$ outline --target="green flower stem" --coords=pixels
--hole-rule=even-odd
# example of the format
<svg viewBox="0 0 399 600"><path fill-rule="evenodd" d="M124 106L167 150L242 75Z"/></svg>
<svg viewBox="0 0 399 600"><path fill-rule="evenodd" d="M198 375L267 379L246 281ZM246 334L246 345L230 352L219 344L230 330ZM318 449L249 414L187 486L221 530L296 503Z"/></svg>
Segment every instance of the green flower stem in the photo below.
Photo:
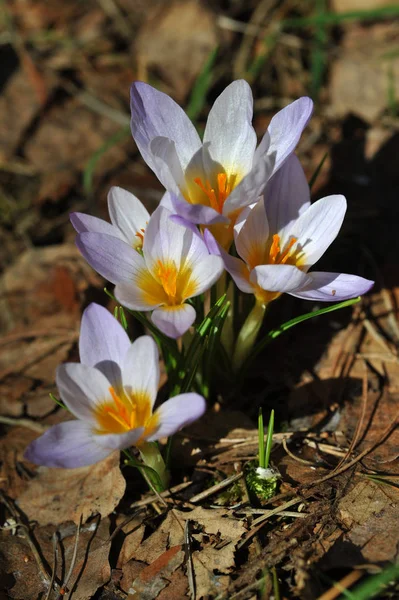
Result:
<svg viewBox="0 0 399 600"><path fill-rule="evenodd" d="M144 473L150 479L153 486L158 492L162 492L167 489L169 481L169 475L165 463L159 450L158 445L154 442L145 442L140 444L139 451L144 464L154 470L157 474L159 478L153 478L149 470Z"/></svg>
<svg viewBox="0 0 399 600"><path fill-rule="evenodd" d="M242 327L239 333L237 340L233 357L233 370L238 371L250 353L253 347L262 324L267 305L257 300L255 305L249 314Z"/></svg>

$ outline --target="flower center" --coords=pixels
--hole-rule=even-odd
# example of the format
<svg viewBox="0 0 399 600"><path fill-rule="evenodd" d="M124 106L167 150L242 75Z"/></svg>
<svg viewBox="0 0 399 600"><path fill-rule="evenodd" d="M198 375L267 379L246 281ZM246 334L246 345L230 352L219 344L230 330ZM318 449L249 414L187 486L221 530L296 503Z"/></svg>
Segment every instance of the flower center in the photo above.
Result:
<svg viewBox="0 0 399 600"><path fill-rule="evenodd" d="M118 394L112 386L109 389L112 401L106 401L97 408L95 416L97 420L99 433L124 433L132 429L139 427L148 427L151 420L151 400L146 392L137 393L133 396L130 396L123 390Z"/></svg>
<svg viewBox="0 0 399 600"><path fill-rule="evenodd" d="M219 213L222 214L225 200L234 188L236 183L237 175L235 174L228 176L224 173L218 173L216 177L217 185L212 187L210 182L207 179L204 184L201 178L198 177L194 179L195 184L204 192L208 199L211 207Z"/></svg>
<svg viewBox="0 0 399 600"><path fill-rule="evenodd" d="M176 295L177 281L177 270L175 264L172 262L164 264L158 259L157 264L156 275L169 298L175 299Z"/></svg>
<svg viewBox="0 0 399 600"><path fill-rule="evenodd" d="M283 251L281 251L280 240L280 236L277 234L275 234L269 251L269 260L268 264L286 264L287 262L291 262L291 264L295 264L296 262L295 258L291 254L291 249L295 244L297 242L297 238L292 238L288 243Z"/></svg>

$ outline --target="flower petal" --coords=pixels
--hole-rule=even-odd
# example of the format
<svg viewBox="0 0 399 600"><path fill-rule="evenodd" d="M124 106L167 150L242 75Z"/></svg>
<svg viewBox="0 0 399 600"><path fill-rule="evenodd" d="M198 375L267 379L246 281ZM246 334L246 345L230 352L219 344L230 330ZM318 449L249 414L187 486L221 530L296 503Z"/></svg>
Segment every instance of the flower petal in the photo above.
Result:
<svg viewBox="0 0 399 600"><path fill-rule="evenodd" d="M120 323L111 314L108 310L98 304L92 303L86 309L83 314L82 318L79 342L79 348L80 360L82 364L98 369L104 374L113 387L118 387L121 382L121 369L125 356L131 345L128 335Z"/></svg>
<svg viewBox="0 0 399 600"><path fill-rule="evenodd" d="M173 195L172 197L173 207L178 215L194 224L210 225L217 223L228 223L228 218L225 217L212 208L201 204L191 204L185 200L180 196Z"/></svg>
<svg viewBox="0 0 399 600"><path fill-rule="evenodd" d="M151 141L150 145L150 149L153 155L157 160L158 166L157 177L168 191L177 194L183 185L184 183L184 176L181 164L177 152L175 142L165 137L158 136Z"/></svg>
<svg viewBox="0 0 399 600"><path fill-rule="evenodd" d="M156 309L152 314L151 319L158 329L167 336L175 339L183 335L190 327L194 323L196 316L195 309L189 304L185 303L177 306L163 306Z"/></svg>
<svg viewBox="0 0 399 600"><path fill-rule="evenodd" d="M235 241L237 252L240 256L247 264L251 270L254 266L265 263L265 249L267 245L269 233L269 226L264 203L260 200L252 209L249 213L237 236L236 235Z"/></svg>
<svg viewBox="0 0 399 600"><path fill-rule="evenodd" d="M93 423L97 423L93 412L99 404L107 400L113 401L109 391L111 384L102 372L93 367L78 363L65 363L57 367L56 376L56 383L62 400L70 411L78 418Z"/></svg>
<svg viewBox="0 0 399 600"><path fill-rule="evenodd" d="M146 440L153 441L172 435L182 428L190 424L202 416L206 409L206 403L203 397L195 393L186 393L174 397L162 404L157 410L155 414L159 421L158 428Z"/></svg>
<svg viewBox="0 0 399 600"><path fill-rule="evenodd" d="M181 266L190 261L192 256L198 254L203 255L207 254L206 246L202 240L189 229L175 222L171 219L172 213L163 207L158 207L151 216L146 232L143 249L145 259L148 269L152 272L158 268L159 263L166 264L173 262L178 271Z"/></svg>
<svg viewBox="0 0 399 600"><path fill-rule="evenodd" d="M145 311L152 310L163 303L162 296L165 296L162 286L156 281L148 271L143 271L141 276L139 275L129 282L124 282L117 284L114 290L114 295L120 304L132 310L139 311ZM140 286L144 283L145 289Z"/></svg>
<svg viewBox="0 0 399 600"><path fill-rule="evenodd" d="M286 161L279 171L273 175L264 191L264 201L271 234L279 234L283 246L287 240L285 239L290 232L294 223L310 206L310 192L306 177L301 165L295 154L292 154Z"/></svg>
<svg viewBox="0 0 399 600"><path fill-rule="evenodd" d="M96 463L108 456L113 451L97 444L94 440L90 426L86 423L74 420L61 423L52 427L41 436L30 444L24 453L24 458L35 464L43 465L49 467L75 468L87 466Z"/></svg>
<svg viewBox="0 0 399 600"><path fill-rule="evenodd" d="M242 176L246 174L251 170L257 139L252 123L253 109L253 101L251 89L246 81L238 80L231 83L219 96L214 103L209 114L204 134L204 144L209 142L209 150L211 157L222 165L227 174L233 173Z"/></svg>
<svg viewBox="0 0 399 600"><path fill-rule="evenodd" d="M78 234L88 232L97 233L101 233L109 235L125 241L125 237L121 231L120 231L111 224L99 218L79 212L74 212L69 214L71 223Z"/></svg>
<svg viewBox="0 0 399 600"><path fill-rule="evenodd" d="M144 427L136 428L130 430L125 433L115 434L93 434L93 439L97 445L103 448L108 450L108 454L115 450L120 450L128 448L136 443L142 436L144 432Z"/></svg>
<svg viewBox="0 0 399 600"><path fill-rule="evenodd" d="M284 264L279 265L263 265L257 266L251 271L250 280L253 284L257 285L267 291L284 293L294 291L300 287L303 287L309 280L309 275L294 266Z"/></svg>
<svg viewBox="0 0 399 600"><path fill-rule="evenodd" d="M356 297L364 294L369 291L374 284L374 282L358 276L349 274L325 272L312 272L308 274L310 281L303 287L291 294L300 298L318 301L332 302L341 301Z"/></svg>
<svg viewBox="0 0 399 600"><path fill-rule="evenodd" d="M101 275L114 284L131 281L138 270L145 268L145 264L141 255L125 242L109 235L93 233L82 233L77 236L76 240L76 244L86 261Z"/></svg>
<svg viewBox="0 0 399 600"><path fill-rule="evenodd" d="M195 293L187 297L197 296L210 288L220 277L224 269L224 264L222 258L218 256L208 254L208 255L195 262L193 260L193 266L190 281L195 281L196 288Z"/></svg>
<svg viewBox="0 0 399 600"><path fill-rule="evenodd" d="M294 150L299 141L303 130L309 121L313 110L313 103L311 99L307 97L301 97L278 112L272 119L267 130L270 136L270 145L268 149L268 153L276 152L276 160L274 168L274 173L278 170L286 159ZM256 152L261 152L262 142Z"/></svg>
<svg viewBox="0 0 399 600"><path fill-rule="evenodd" d="M113 224L123 235L125 241L134 248L142 245L142 240L136 235L145 229L150 216L147 210L138 198L129 192L117 186L113 186L109 191L108 196L108 205L110 217Z"/></svg>
<svg viewBox="0 0 399 600"><path fill-rule="evenodd" d="M166 191L162 197L160 201L159 205L164 207L173 212L174 208L172 200L173 194L169 193L171 192Z"/></svg>
<svg viewBox="0 0 399 600"><path fill-rule="evenodd" d="M304 255L300 262L308 267L314 264L323 254L337 236L342 224L346 210L346 200L344 196L340 195L333 195L321 199L310 206L294 223L291 229L286 231L286 235L289 234L298 240L298 245L303 249Z"/></svg>
<svg viewBox="0 0 399 600"><path fill-rule="evenodd" d="M235 283L240 290L245 293L254 293L254 289L253 285L249 282L249 272L247 267L245 263L241 259L232 256L227 253L224 249L219 246L219 250L224 263L225 268L233 279Z"/></svg>
<svg viewBox="0 0 399 600"><path fill-rule="evenodd" d="M131 345L125 357L122 370L124 387L130 392L144 392L151 398L151 407L154 403L157 395L160 377L159 358L159 353L158 348L154 340L149 336L145 335L138 338Z"/></svg>
<svg viewBox="0 0 399 600"><path fill-rule="evenodd" d="M223 213L226 216L237 210L256 202L263 191L273 171L275 157L274 153L261 158L253 167L251 171L247 174L228 196L224 204Z"/></svg>
<svg viewBox="0 0 399 600"><path fill-rule="evenodd" d="M142 82L134 82L131 87L131 112L132 116L131 123L132 135L145 161L157 174L160 160L154 157L150 149L150 141L159 136L166 137L175 142L177 152L183 171L193 155L201 147L201 141L195 128L181 107L173 101L170 97L147 84Z"/></svg>

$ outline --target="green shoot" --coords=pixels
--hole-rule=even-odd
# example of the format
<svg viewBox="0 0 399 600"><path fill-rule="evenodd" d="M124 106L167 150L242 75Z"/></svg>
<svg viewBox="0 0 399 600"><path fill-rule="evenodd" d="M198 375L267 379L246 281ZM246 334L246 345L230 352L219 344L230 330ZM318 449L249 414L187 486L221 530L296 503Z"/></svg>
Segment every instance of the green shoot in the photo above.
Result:
<svg viewBox="0 0 399 600"><path fill-rule="evenodd" d="M271 410L267 432L266 441L266 446L265 443L265 438L263 416L262 410L260 407L259 411L258 422L258 435L259 457L259 467L265 469L269 468L270 456L272 447L274 426L274 409Z"/></svg>
<svg viewBox="0 0 399 600"><path fill-rule="evenodd" d="M262 409L259 407L258 424L258 445L259 449L258 453L259 457L259 467L265 468L265 456L264 433L264 426Z"/></svg>
<svg viewBox="0 0 399 600"><path fill-rule="evenodd" d="M58 405L62 408L69 411L68 407L60 400L53 394L51 393L49 393L50 398Z"/></svg>
<svg viewBox="0 0 399 600"><path fill-rule="evenodd" d="M273 441L274 421L274 409L272 409L270 415L268 427L267 432L266 446L264 456L264 468L268 468L269 467L270 457L272 446Z"/></svg>

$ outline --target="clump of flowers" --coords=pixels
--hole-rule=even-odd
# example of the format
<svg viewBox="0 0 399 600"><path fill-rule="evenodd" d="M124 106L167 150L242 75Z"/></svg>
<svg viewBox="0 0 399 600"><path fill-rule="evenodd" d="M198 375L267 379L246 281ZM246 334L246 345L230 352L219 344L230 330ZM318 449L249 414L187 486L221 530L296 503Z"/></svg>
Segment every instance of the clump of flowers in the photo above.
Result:
<svg viewBox="0 0 399 600"><path fill-rule="evenodd" d="M235 81L217 98L209 114L202 141L184 111L166 95L139 81L131 89L132 134L143 157L167 190L160 205L151 215L135 196L118 187L111 188L107 201L111 223L82 213L73 213L70 219L77 233L76 244L90 265L116 287L110 294L118 305L116 313L121 323L103 308L92 303L83 314L79 345L81 362L58 366L56 381L63 405L77 418L54 426L29 446L24 456L36 464L69 468L93 464L115 450L124 450L131 464L140 467L149 484L160 491L168 485L168 469L157 443L203 415L206 401L218 387L218 370L234 387L245 369L264 345L298 322L352 303L369 290L374 282L355 275L314 271L313 267L338 235L346 210L346 199L340 195L329 196L311 204L309 186L294 150L313 110L310 98L300 98L275 115L258 147L252 123L252 94L246 81ZM339 303L299 317L270 332L255 346L267 307L286 293L302 299ZM263 446L263 423L258 464L252 476L255 493L274 494L278 479L268 466L274 421L270 421L266 452ZM168 377L170 399L154 410L159 383L159 347ZM125 311L137 318L151 334L129 341ZM242 315L242 295L253 296L253 305ZM142 459L139 463L129 450L134 445Z"/></svg>

